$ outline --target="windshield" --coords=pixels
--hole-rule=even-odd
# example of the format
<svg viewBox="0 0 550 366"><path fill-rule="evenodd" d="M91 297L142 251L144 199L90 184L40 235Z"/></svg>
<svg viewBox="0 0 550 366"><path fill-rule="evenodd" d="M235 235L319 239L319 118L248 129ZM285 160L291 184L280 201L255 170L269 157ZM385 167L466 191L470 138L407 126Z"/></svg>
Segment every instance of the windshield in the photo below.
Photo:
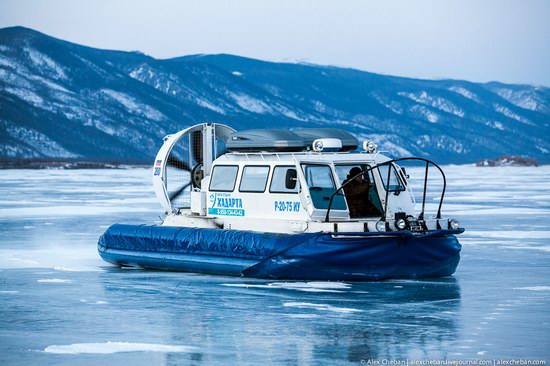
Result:
<svg viewBox="0 0 550 366"><path fill-rule="evenodd" d="M405 190L405 187L398 175L395 167L392 163L392 165L382 165L378 167L378 170L383 183L384 188L391 192L396 192ZM389 184L388 181L388 169L389 171Z"/></svg>

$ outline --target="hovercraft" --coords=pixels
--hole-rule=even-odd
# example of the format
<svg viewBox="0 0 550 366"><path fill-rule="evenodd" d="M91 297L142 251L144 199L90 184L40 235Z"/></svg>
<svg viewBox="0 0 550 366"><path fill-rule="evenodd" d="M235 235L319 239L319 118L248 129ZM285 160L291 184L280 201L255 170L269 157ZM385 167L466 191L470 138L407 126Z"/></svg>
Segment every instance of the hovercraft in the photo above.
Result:
<svg viewBox="0 0 550 366"><path fill-rule="evenodd" d="M456 220L442 217L441 211L446 185L445 175L438 165L426 159L416 157L392 159L377 151L376 145L370 141L363 142L361 151L357 138L344 130L315 128L290 131L269 129L237 132L226 125L207 123L193 126L165 138L153 164L152 175L155 193L165 212L161 225L111 225L99 239L98 252L104 260L119 266L131 266L155 269L271 279L302 280L377 280L393 278L428 278L451 276L459 263L461 246L455 235L464 232ZM415 210L415 201L405 169L397 165L407 161L420 161L425 169L422 200L419 214ZM425 214L429 168L439 172L443 183L437 211L432 217Z"/></svg>

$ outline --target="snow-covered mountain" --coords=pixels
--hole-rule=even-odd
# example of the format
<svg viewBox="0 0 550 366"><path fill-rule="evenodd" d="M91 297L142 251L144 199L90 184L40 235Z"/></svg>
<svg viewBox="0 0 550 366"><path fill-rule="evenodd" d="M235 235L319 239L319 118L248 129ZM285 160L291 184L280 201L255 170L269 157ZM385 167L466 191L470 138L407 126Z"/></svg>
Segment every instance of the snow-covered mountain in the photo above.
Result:
<svg viewBox="0 0 550 366"><path fill-rule="evenodd" d="M202 121L226 123L237 129L258 128L339 127L377 142L381 150L389 151L393 156L417 155L431 158L439 162L468 162L505 155L525 155L550 163L550 88L496 83L484 84L453 80L422 80L381 75L352 69L312 65L267 62L229 55L198 55L161 60L136 52L109 51L85 47L50 37L24 27L0 28L0 159L45 158L131 162L152 161L165 135Z"/></svg>

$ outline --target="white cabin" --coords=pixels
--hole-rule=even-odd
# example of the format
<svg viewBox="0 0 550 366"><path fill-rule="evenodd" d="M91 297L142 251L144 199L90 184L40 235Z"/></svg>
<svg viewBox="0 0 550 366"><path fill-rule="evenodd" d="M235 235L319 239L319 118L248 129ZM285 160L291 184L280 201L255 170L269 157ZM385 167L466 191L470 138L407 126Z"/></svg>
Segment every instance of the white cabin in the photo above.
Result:
<svg viewBox="0 0 550 366"><path fill-rule="evenodd" d="M168 214L161 225L173 226L197 227L284 233L319 232L368 232L401 230L406 228L397 220L404 219L409 230L418 225L428 230L451 227L449 220L439 218L427 220L415 213L415 202L404 171L388 157L376 151L372 143L364 142L364 151L356 152L342 151L342 144L339 139L329 138L315 139L306 151L235 151L225 153L215 159L216 153L212 148L217 138L231 136L231 131L224 130L216 136L213 131L200 146L203 160L192 169L188 169L192 180L198 176L197 184L189 184L189 207L174 207L167 190L166 162L175 144L186 135L184 131L165 138L165 144L157 156L153 177L156 194ZM367 205L372 205L364 214L350 214L350 196L345 195L346 187L334 194L348 179L352 168L360 169L365 180L370 182ZM195 132L203 128L203 142L206 125L193 126ZM212 162L203 161L206 155L212 156ZM325 219L330 204L329 221ZM203 169L197 173L197 167Z"/></svg>

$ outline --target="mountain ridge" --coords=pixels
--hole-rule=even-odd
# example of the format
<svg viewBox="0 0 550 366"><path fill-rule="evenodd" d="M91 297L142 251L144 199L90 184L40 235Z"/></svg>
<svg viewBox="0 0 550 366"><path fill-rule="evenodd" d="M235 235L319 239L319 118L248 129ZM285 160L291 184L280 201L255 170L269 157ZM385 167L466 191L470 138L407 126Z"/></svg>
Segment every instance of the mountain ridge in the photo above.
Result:
<svg viewBox="0 0 550 366"><path fill-rule="evenodd" d="M101 161L138 162L152 161L165 135L204 121L225 123L237 129L271 127L275 126L288 129L306 127L333 127L346 129L362 139L372 139L394 156L417 155L446 163L468 163L509 154L530 156L544 163L550 162L550 89L540 86L497 83L477 83L461 80L426 80L379 74L354 69L331 66L272 62L227 54L198 54L166 59L156 59L143 53L99 49L64 41L24 27L0 28L0 159L75 159Z"/></svg>

